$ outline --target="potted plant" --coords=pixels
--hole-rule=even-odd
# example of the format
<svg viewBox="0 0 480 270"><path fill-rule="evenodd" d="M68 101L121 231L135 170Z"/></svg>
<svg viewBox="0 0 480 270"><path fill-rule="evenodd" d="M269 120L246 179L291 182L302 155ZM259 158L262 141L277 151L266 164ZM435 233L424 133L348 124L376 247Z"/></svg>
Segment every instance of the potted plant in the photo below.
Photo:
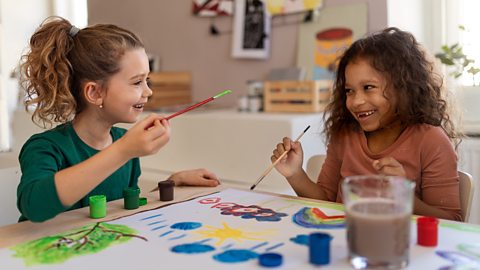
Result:
<svg viewBox="0 0 480 270"><path fill-rule="evenodd" d="M441 48L441 52L435 54L436 59L437 58L451 70L449 73L455 80L463 76L471 76L472 82L472 86L463 85L459 86L456 91L457 103L462 114L463 123L467 126L472 125L480 125L480 106L478 105L480 100L480 91L479 78L476 77L480 75L480 66L476 65L475 60L470 58L463 52L462 44L456 43L452 45L443 45ZM464 26L459 26L460 31L466 31Z"/></svg>

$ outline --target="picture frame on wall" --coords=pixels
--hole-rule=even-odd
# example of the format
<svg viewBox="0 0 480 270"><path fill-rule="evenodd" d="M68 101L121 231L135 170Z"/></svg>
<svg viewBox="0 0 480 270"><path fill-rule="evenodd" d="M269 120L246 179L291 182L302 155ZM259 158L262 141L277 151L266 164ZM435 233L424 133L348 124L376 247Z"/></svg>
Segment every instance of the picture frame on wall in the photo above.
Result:
<svg viewBox="0 0 480 270"><path fill-rule="evenodd" d="M233 15L233 0L193 0L192 5L192 13L197 16L202 17L210 17L225 16L229 16Z"/></svg>
<svg viewBox="0 0 480 270"><path fill-rule="evenodd" d="M269 57L270 37L270 31L271 29L270 18L266 10L266 7L264 2L260 0L235 0L234 15L233 40L232 56L235 58L242 58L265 59Z"/></svg>

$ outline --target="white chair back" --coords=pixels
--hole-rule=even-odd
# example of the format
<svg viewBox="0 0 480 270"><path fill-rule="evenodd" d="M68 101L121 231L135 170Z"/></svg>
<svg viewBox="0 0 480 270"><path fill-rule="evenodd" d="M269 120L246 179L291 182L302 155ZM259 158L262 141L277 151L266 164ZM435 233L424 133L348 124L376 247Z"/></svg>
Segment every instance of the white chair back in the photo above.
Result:
<svg viewBox="0 0 480 270"><path fill-rule="evenodd" d="M458 171L459 176L460 202L461 205L462 215L464 222L468 222L470 217L470 213L472 201L474 193L474 184L473 177L468 173L462 171Z"/></svg>
<svg viewBox="0 0 480 270"><path fill-rule="evenodd" d="M21 175L21 171L18 165L14 167L0 168L0 214L0 226L4 226L18 222L18 218L20 217L20 213L17 208L16 204L17 196L17 187L20 181Z"/></svg>
<svg viewBox="0 0 480 270"><path fill-rule="evenodd" d="M306 172L309 177L313 182L317 182L317 179L322 167L322 165L326 157L326 155L314 155L308 159L306 167Z"/></svg>

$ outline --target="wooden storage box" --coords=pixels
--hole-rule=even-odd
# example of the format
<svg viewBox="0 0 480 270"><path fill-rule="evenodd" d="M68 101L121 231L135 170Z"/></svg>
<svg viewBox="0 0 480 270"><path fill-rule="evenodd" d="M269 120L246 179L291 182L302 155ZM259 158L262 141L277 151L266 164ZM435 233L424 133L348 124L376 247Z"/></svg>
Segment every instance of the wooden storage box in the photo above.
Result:
<svg viewBox="0 0 480 270"><path fill-rule="evenodd" d="M333 85L333 81L329 80L317 80L313 81L266 81L264 84L264 112L319 112L324 110L330 99Z"/></svg>
<svg viewBox="0 0 480 270"><path fill-rule="evenodd" d="M190 72L153 72L149 74L150 81L149 85L153 92L152 96L149 99L145 106L145 110L157 110L162 107L166 107L186 104L191 103L192 99L191 91L192 77Z"/></svg>

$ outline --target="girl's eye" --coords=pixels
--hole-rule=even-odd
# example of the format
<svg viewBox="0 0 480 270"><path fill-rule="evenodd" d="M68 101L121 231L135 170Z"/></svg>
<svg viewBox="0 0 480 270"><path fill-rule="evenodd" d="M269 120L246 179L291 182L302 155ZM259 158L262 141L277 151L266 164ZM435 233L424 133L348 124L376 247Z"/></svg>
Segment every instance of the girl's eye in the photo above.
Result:
<svg viewBox="0 0 480 270"><path fill-rule="evenodd" d="M346 88L344 90L347 96L348 95L352 93L352 89Z"/></svg>
<svg viewBox="0 0 480 270"><path fill-rule="evenodd" d="M137 81L133 84L135 85L139 85L143 82L141 80L139 81Z"/></svg>
<svg viewBox="0 0 480 270"><path fill-rule="evenodd" d="M368 90L374 88L374 86L372 85L365 85L364 88L364 90Z"/></svg>

